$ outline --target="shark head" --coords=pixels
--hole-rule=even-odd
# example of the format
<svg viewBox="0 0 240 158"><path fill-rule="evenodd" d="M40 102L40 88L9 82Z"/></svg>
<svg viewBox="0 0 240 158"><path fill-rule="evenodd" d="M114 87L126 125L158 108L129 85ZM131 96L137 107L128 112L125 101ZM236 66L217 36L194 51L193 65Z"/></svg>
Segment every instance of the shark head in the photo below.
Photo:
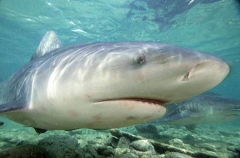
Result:
<svg viewBox="0 0 240 158"><path fill-rule="evenodd" d="M148 99L155 99L160 100L164 103L168 103L182 101L211 89L220 83L226 77L229 72L229 66L221 60L215 57L199 52L175 46L158 43L143 43L119 43L115 44L116 49L114 47L109 50L105 49L108 53L102 52L103 53L98 52L92 59L91 63L87 62L85 70L93 72L91 78L85 79L85 83L89 83L86 88L93 97L97 100L110 100L127 98ZM97 95L95 95L97 90Z"/></svg>
<svg viewBox="0 0 240 158"><path fill-rule="evenodd" d="M203 103L206 105L210 103L211 103L215 103L211 105L210 108L205 107L206 111L205 109L206 122L210 123L221 122L226 122L234 120L239 118L240 114L240 100L238 100L219 95L212 93L205 93L209 95L205 98L205 99ZM210 101L211 98L211 102Z"/></svg>
<svg viewBox="0 0 240 158"><path fill-rule="evenodd" d="M215 57L199 52L176 46L166 44L150 42L138 42L94 43L77 45L64 48L58 48L60 44L53 44L53 49L44 46L46 42L59 41L51 39L58 36L51 36L50 40L45 36L40 45L43 50L52 50L43 52L39 49L33 57L31 62L14 75L8 82L5 87L13 85L5 94L5 98L9 98L15 101L17 97L22 98L21 102L14 102L14 108L9 110L9 103L3 111L7 112L6 116L18 122L42 129L66 129L87 128L102 129L127 126L155 120L163 116L166 111L165 104L184 100L204 92L218 85L227 75L229 71L229 66L221 60ZM19 108L18 104L27 105L24 111ZM23 92L20 97L18 92ZM10 112L15 109L15 113Z"/></svg>

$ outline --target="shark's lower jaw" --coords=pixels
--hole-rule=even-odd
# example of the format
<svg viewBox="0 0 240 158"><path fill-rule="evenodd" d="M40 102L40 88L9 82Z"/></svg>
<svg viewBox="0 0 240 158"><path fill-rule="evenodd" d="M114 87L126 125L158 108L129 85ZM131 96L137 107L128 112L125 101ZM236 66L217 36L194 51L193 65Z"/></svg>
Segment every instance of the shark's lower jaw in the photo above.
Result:
<svg viewBox="0 0 240 158"><path fill-rule="evenodd" d="M116 99L107 99L99 101L100 102L115 101L127 102L146 103L151 105L162 106L170 102L170 101L159 99L142 98L118 98Z"/></svg>

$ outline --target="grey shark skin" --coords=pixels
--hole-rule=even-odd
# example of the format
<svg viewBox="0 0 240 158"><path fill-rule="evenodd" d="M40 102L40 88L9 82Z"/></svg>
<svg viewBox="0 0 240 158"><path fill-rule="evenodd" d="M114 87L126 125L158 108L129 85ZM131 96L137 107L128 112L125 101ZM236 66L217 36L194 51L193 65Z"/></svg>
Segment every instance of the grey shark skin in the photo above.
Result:
<svg viewBox="0 0 240 158"><path fill-rule="evenodd" d="M212 56L184 48L166 44L151 42L105 42L103 43L93 43L76 45L64 48L48 49L52 51L44 53L40 52L27 64L10 78L4 85L2 89L0 111L4 116L22 124L28 125L36 128L52 130L57 129L63 129L68 130L82 128L104 129L128 126L151 121L162 117L166 111L164 104L184 100L204 92L218 85L227 75L229 71L229 66L221 60ZM42 40L40 45L56 40L57 36L51 36Z"/></svg>
<svg viewBox="0 0 240 158"><path fill-rule="evenodd" d="M192 125L210 123L217 123L230 121L239 118L240 114L240 100L231 99L214 93L208 92L205 93L200 95L179 103L174 103L166 105L167 111L164 117L156 121L156 122L170 125Z"/></svg>

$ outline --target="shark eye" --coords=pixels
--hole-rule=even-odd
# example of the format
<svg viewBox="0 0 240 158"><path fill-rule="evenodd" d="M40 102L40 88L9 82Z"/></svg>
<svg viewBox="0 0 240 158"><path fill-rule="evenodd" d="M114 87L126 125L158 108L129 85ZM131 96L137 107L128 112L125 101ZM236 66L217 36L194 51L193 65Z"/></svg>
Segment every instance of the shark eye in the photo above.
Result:
<svg viewBox="0 0 240 158"><path fill-rule="evenodd" d="M139 65L141 65L145 63L146 59L145 55L141 54L142 55L139 55L135 57L134 58L134 62Z"/></svg>

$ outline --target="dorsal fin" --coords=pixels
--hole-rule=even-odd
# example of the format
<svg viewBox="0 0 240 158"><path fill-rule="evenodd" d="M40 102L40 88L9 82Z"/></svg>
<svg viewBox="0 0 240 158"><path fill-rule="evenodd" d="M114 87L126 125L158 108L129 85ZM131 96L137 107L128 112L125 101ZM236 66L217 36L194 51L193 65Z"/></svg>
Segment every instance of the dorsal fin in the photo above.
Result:
<svg viewBox="0 0 240 158"><path fill-rule="evenodd" d="M44 36L41 41L36 51L33 55L31 59L32 60L38 57L42 56L47 53L57 49L61 47L62 45L62 44L57 35L54 31L48 31Z"/></svg>

